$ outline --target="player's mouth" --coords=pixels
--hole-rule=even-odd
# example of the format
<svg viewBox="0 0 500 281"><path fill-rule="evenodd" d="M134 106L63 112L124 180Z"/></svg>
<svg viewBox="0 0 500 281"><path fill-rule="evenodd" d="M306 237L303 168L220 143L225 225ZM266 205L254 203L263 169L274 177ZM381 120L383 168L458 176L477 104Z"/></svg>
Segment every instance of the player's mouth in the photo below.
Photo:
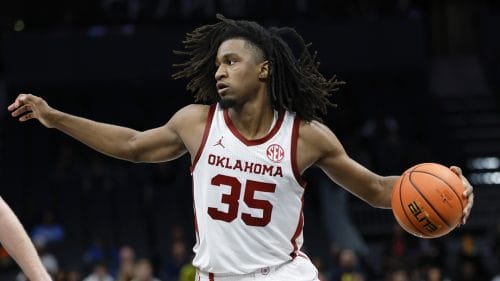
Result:
<svg viewBox="0 0 500 281"><path fill-rule="evenodd" d="M217 91L219 95L223 95L229 88L229 87L226 83L222 82L217 82L216 85Z"/></svg>

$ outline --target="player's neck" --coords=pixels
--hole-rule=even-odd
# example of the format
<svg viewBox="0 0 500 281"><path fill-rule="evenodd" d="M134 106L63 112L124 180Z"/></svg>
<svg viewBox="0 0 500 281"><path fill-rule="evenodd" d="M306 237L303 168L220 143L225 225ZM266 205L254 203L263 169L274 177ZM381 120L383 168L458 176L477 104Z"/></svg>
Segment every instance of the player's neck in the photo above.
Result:
<svg viewBox="0 0 500 281"><path fill-rule="evenodd" d="M250 140L254 139L258 139L264 137L270 130L274 122L273 121L275 117L274 111L269 103L265 106L254 104L245 104L244 106L237 108L233 108L229 109L229 116L232 122L238 131L246 138Z"/></svg>

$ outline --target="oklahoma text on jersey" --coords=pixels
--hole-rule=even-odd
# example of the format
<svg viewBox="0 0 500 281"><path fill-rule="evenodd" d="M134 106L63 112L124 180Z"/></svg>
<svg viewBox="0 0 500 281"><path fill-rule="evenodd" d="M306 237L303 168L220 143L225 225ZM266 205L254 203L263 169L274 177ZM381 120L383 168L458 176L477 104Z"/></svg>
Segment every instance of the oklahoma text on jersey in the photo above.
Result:
<svg viewBox="0 0 500 281"><path fill-rule="evenodd" d="M221 167L232 170L237 170L249 173L257 174L262 175L267 175L275 177L283 177L282 168L278 166L269 165L244 161L237 159L232 159L228 157L221 156L212 154L209 154L207 160L209 165Z"/></svg>

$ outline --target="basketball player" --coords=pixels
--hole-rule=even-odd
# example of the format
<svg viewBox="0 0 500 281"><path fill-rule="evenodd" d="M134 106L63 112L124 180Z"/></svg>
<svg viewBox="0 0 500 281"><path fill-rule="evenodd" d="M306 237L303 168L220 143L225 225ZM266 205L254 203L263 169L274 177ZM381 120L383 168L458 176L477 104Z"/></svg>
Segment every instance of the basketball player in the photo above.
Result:
<svg viewBox="0 0 500 281"><path fill-rule="evenodd" d="M0 242L4 247L12 258L15 260L29 280L34 281L49 281L51 278L42 264L37 252L28 235L15 214L5 201L0 196Z"/></svg>
<svg viewBox="0 0 500 281"><path fill-rule="evenodd" d="M306 255L300 251L303 240L303 197L306 184L301 176L306 169L314 165L319 167L335 182L374 207L390 208L392 186L398 177L377 175L354 161L349 157L333 132L319 121L319 115L327 112L329 92L337 90L341 82L334 78L328 80L320 73L314 56L310 54L301 36L290 28L265 28L254 22L227 19L219 15L217 23L200 27L187 34L185 50L177 53L189 57L174 78L191 78L187 87L202 104L192 104L181 109L163 126L142 132L127 128L97 122L67 114L50 107L42 98L29 94L20 94L8 108L22 122L37 118L45 127L58 129L96 150L113 157L130 161L152 163L173 160L187 153L191 156L196 237L194 265L198 270L196 280L297 280L319 280L317 271ZM470 202L464 211L463 222L467 218L473 203L472 188L458 168L452 168L462 178L467 191L464 195ZM296 57L284 38L295 40L302 54Z"/></svg>

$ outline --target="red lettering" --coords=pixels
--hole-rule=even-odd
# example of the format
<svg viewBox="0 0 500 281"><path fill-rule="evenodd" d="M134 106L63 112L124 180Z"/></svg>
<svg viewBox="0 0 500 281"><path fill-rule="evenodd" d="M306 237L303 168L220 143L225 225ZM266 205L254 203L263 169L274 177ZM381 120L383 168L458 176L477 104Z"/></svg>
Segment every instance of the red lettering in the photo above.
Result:
<svg viewBox="0 0 500 281"><path fill-rule="evenodd" d="M245 162L245 166L244 171L247 172L251 172L249 173L253 172L253 167L254 163Z"/></svg>
<svg viewBox="0 0 500 281"><path fill-rule="evenodd" d="M242 165L240 160L236 160L235 166L233 168L234 170L238 170L242 171L243 169L242 170Z"/></svg>
<svg viewBox="0 0 500 281"><path fill-rule="evenodd" d="M225 167L224 165L224 161L226 158L227 157L223 157L217 156L216 164L215 164L216 166Z"/></svg>
<svg viewBox="0 0 500 281"><path fill-rule="evenodd" d="M225 168L232 169L233 168L230 164L229 158L226 158Z"/></svg>
<svg viewBox="0 0 500 281"><path fill-rule="evenodd" d="M275 177L278 176L283 177L282 170L280 166L279 165L276 169L276 170L273 176Z"/></svg>
<svg viewBox="0 0 500 281"><path fill-rule="evenodd" d="M212 154L209 154L207 161L209 165L211 165L228 169L237 170L244 172L271 176L276 177L276 176L283 177L282 167L276 166L263 164L244 161L237 159L232 162L230 157L225 157ZM409 206L410 208L413 206Z"/></svg>
<svg viewBox="0 0 500 281"><path fill-rule="evenodd" d="M216 157L216 156L212 154L209 154L208 159L208 164L213 165L214 165L216 160L215 161Z"/></svg>
<svg viewBox="0 0 500 281"><path fill-rule="evenodd" d="M256 163L254 167L253 173L258 174L260 174L262 170L262 165L257 163Z"/></svg>
<svg viewBox="0 0 500 281"><path fill-rule="evenodd" d="M272 176L272 174L273 166L271 166L263 165L263 170L262 174L264 175L265 174Z"/></svg>

